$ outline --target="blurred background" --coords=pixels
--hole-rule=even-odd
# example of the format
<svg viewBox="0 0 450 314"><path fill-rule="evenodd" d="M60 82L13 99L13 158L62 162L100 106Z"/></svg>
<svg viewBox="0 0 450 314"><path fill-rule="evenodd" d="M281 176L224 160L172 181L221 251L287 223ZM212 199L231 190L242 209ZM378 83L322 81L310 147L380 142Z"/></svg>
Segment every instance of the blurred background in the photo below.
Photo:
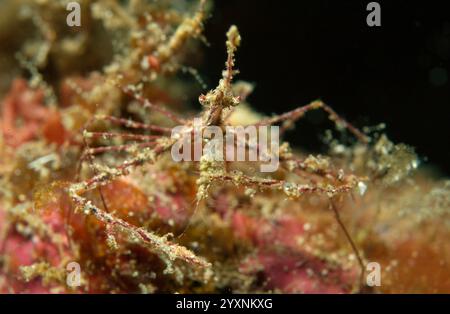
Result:
<svg viewBox="0 0 450 314"><path fill-rule="evenodd" d="M381 6L381 27L368 27L366 23L368 1L336 1L330 0L290 1L225 0L215 2L215 7L206 27L206 36L210 44L205 54L206 61L201 71L206 78L209 87L215 86L225 59L224 35L230 24L235 24L239 27L243 40L237 56L237 66L241 72L238 78L256 83L256 89L248 100L256 109L267 114L284 112L319 98L327 103L357 126L372 125L386 123L388 136L396 142L403 142L414 146L424 161L434 165L441 174L450 175L450 123L449 119L450 93L450 11L446 9L445 4L431 1L377 1ZM289 134L288 139L313 151L321 148L320 136L332 124L327 124L325 114L312 113Z"/></svg>

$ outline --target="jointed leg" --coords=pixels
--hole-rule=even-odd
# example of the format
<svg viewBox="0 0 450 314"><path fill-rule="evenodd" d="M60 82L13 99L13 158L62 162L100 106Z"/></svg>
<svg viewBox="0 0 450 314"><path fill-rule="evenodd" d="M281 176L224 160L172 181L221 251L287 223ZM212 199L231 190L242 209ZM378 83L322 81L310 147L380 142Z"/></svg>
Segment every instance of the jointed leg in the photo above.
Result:
<svg viewBox="0 0 450 314"><path fill-rule="evenodd" d="M146 99L129 88L122 88L123 92L132 97L136 99L143 107L147 109L151 109L158 112L162 114L174 122L178 124L185 124L187 121L179 117L173 113L163 108L152 103L148 100Z"/></svg>
<svg viewBox="0 0 450 314"><path fill-rule="evenodd" d="M187 249L169 241L165 238L133 225L99 208L86 198L82 196L85 192L95 189L110 182L119 177L127 174L132 168L145 162L151 162L160 154L164 152L171 147L171 142L164 146L159 146L152 150L145 149L132 159L113 169L106 170L83 182L72 185L68 191L70 196L77 208L87 215L92 215L113 229L123 233L134 238L160 255L166 262L169 268L171 266L170 262L176 259L180 259L190 264L203 268L209 268L210 264Z"/></svg>
<svg viewBox="0 0 450 314"><path fill-rule="evenodd" d="M334 187L329 187L325 188L317 185L308 185L304 184L300 185L282 180L270 179L266 179L248 176L238 173L240 174L228 174L212 175L210 180L227 181L232 182L238 185L253 187L261 187L269 189L282 189L285 194L291 198L297 199L304 195L304 194L313 193L325 194L330 200L330 206L340 227L343 231L347 240L349 243L356 257L361 270L360 279L360 284L362 288L365 271L365 265L356 245L342 220L334 202L333 198L344 193L350 193L355 186L351 183L349 183Z"/></svg>
<svg viewBox="0 0 450 314"><path fill-rule="evenodd" d="M360 267L360 286L361 288L365 285L364 284L365 265L362 258L356 246L345 225L341 219L339 212L334 203L333 200L330 200L330 207L335 215L336 220L343 231L347 240L351 246L354 253L357 259L358 263Z"/></svg>
<svg viewBox="0 0 450 314"><path fill-rule="evenodd" d="M148 124L135 121L129 119L119 118L113 116L103 115L97 115L89 122L87 123L91 124L95 121L106 121L111 123L115 125L126 127L126 128L137 129L147 130L156 132L165 133L171 133L173 129L154 125Z"/></svg>
<svg viewBox="0 0 450 314"><path fill-rule="evenodd" d="M157 139L161 137L160 135L145 135L130 133L122 133L102 132L84 132L85 137L92 139L106 139L119 138L125 140L130 140L145 141Z"/></svg>
<svg viewBox="0 0 450 314"><path fill-rule="evenodd" d="M351 124L341 117L330 107L321 101L318 100L306 105L280 115L275 116L261 121L255 124L256 126L265 125L270 125L286 121L293 123L299 119L304 116L304 114L311 110L322 109L329 114L329 118L337 124L347 129L357 137L360 141L364 143L368 143L369 139L368 137Z"/></svg>
<svg viewBox="0 0 450 314"><path fill-rule="evenodd" d="M142 148L154 146L154 145L158 143L154 141L150 142L140 143L139 144L133 143L123 145L109 146L104 146L92 148L88 148L83 154L80 160L84 160L91 157L92 156L106 152L126 152L132 150L136 148Z"/></svg>
<svg viewBox="0 0 450 314"><path fill-rule="evenodd" d="M77 181L79 175L82 163L87 157L92 160L92 155L108 151L125 151L133 146L133 144L116 146L105 147L90 149L88 141L90 139L102 139L121 138L125 140L132 140L147 141L153 139L161 138L161 135L147 135L124 133L100 132L93 132L87 131L92 124L97 121L106 121L116 125L134 129L148 130L161 133L167 133L171 132L171 128L166 128L154 125L151 125L127 119L119 118L113 116L103 115L97 115L90 119L85 125L82 131L83 137L83 142L86 149L79 161L77 167ZM150 146L154 143L144 144L139 145L140 148Z"/></svg>

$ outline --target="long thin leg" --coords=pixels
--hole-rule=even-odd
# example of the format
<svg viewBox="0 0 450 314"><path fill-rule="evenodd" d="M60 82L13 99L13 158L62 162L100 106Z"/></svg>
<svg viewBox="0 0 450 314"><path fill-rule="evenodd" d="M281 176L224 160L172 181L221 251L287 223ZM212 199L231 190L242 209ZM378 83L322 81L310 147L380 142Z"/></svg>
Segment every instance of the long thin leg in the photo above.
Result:
<svg viewBox="0 0 450 314"><path fill-rule="evenodd" d="M130 151L128 150L135 148L133 147L140 148L150 147L158 143L153 141L154 142L149 142L141 143L137 144L133 143L123 145L109 146L104 146L92 148L88 148L82 156L80 159L85 160L91 156L97 155L106 152L123 152Z"/></svg>
<svg viewBox="0 0 450 314"><path fill-rule="evenodd" d="M336 220L343 231L347 240L351 246L352 249L356 257L358 262L361 269L360 278L360 285L361 289L364 285L364 283L365 265L356 245L354 242L340 216L339 212L336 207L333 201L334 200L330 200L330 207L334 213Z"/></svg>
<svg viewBox="0 0 450 314"><path fill-rule="evenodd" d="M158 147L152 150L152 153L148 152L143 152L132 159L123 163L123 164L112 171L98 174L92 178L83 182L72 185L68 191L71 198L79 209L80 209L87 215L92 215L104 223L110 225L119 231L139 240L155 252L164 256L163 260L170 266L170 261L177 259L183 260L190 264L203 268L209 268L211 265L203 259L198 257L189 250L184 247L171 242L165 238L133 225L104 211L92 204L92 202L81 196L85 191L92 190L113 180L116 178L125 174L133 167L143 163L152 161L155 157L169 149L171 144Z"/></svg>
<svg viewBox="0 0 450 314"><path fill-rule="evenodd" d="M126 133L122 135L113 135L116 133L106 132L91 132L87 131L92 124L97 121L106 121L119 126L123 126L128 128L146 130L162 133L171 133L173 129L143 123L127 119L119 118L113 116L105 115L96 115L87 121L81 130L83 135L83 144L86 148L85 138L106 138L121 137L127 139L142 140L153 139L153 135L146 135L132 134ZM76 181L78 181L82 163L86 157L86 154L83 155L78 162L77 168Z"/></svg>
<svg viewBox="0 0 450 314"><path fill-rule="evenodd" d="M303 117L303 115L309 111L318 109L322 109L328 113L330 119L336 123L341 125L346 128L357 137L360 141L364 143L368 143L369 139L368 137L355 127L337 114L333 109L321 101L318 100L311 103L280 115L275 116L261 121L255 124L255 126L266 125L270 125L285 121L291 121L292 123Z"/></svg>
<svg viewBox="0 0 450 314"><path fill-rule="evenodd" d="M270 179L248 176L241 173L237 175L227 173L227 174L210 175L211 181L227 181L246 186L256 186L264 188L272 189L287 188L283 190L289 197L298 198L304 194L313 193L317 193L332 196L350 192L355 186L351 184L345 184L333 187L323 187L315 185L299 185L282 180L274 179Z"/></svg>
<svg viewBox="0 0 450 314"><path fill-rule="evenodd" d="M122 91L128 95L136 99L144 108L153 110L158 112L162 114L171 120L178 124L186 124L187 121L179 117L173 113L163 108L152 103L151 102L135 92L131 89L126 87L121 87Z"/></svg>
<svg viewBox="0 0 450 314"><path fill-rule="evenodd" d="M353 240L341 218L332 198L336 195L350 192L353 187L351 184L335 187L331 189L329 188L325 188L315 185L294 185L282 180L270 179L263 179L255 177L252 177L240 174L238 176L234 176L231 174L227 174L223 175L218 175L210 179L229 181L247 186L255 186L270 188L277 188L289 186L289 190L284 192L290 196L298 198L304 194L309 193L319 193L333 196L330 197L330 206L340 227L343 231L347 240L349 243L356 257L361 270L360 279L360 285L363 287L365 268L363 260Z"/></svg>
<svg viewBox="0 0 450 314"><path fill-rule="evenodd" d="M98 189L103 206L105 211L108 212L109 212L102 190L101 186L99 186ZM93 155L90 154L88 157L89 163L94 172L94 174L99 174L93 165ZM90 148L88 142L86 138L83 133L83 138L85 146L89 152Z"/></svg>
<svg viewBox="0 0 450 314"><path fill-rule="evenodd" d="M112 116L107 116L100 115L93 118L96 120L100 120L107 121L113 124L126 127L126 128L139 129L152 131L164 133L170 133L172 132L172 128L163 127L155 125L148 124L135 121L129 119L119 118Z"/></svg>
<svg viewBox="0 0 450 314"><path fill-rule="evenodd" d="M145 141L157 139L162 137L159 135L147 135L128 133L123 133L103 132L85 132L85 136L91 139L109 139L118 138L126 140L130 140Z"/></svg>

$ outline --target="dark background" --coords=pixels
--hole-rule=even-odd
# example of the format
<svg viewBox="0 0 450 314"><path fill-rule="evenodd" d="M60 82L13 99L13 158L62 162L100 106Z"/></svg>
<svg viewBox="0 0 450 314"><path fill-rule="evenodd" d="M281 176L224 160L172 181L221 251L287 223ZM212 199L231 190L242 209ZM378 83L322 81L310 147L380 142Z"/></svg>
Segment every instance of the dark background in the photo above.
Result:
<svg viewBox="0 0 450 314"><path fill-rule="evenodd" d="M449 159L450 129L449 113L450 99L450 10L442 3L426 1L378 1L381 6L381 27L368 27L366 23L368 1L345 1L327 0L299 1L226 0L215 2L213 13L206 26L206 36L210 44L206 54L206 63L201 71L206 77L209 87L214 87L224 66L225 54L225 33L231 24L238 25L242 38L242 45L237 54L237 66L241 73L237 78L256 83L256 89L249 99L254 108L267 114L284 112L319 98L326 102L358 127L386 122L388 136L396 142L404 142L414 146L424 161L435 165L449 175L450 171ZM311 150L321 149L319 137L331 125L327 124L325 115L316 113L307 116L290 135L288 139Z"/></svg>

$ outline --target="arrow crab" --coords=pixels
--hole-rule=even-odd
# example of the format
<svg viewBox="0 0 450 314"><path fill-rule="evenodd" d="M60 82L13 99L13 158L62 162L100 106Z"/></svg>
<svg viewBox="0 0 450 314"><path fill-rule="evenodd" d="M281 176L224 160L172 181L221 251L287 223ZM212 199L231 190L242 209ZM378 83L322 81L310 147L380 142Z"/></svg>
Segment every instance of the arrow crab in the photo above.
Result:
<svg viewBox="0 0 450 314"><path fill-rule="evenodd" d="M68 190L71 199L75 205L76 211L95 218L105 225L108 239L111 246L116 246L115 237L118 233L127 236L158 255L165 262L168 272L178 271L171 265L175 261L183 261L191 267L203 270L206 277L211 275L211 264L185 247L168 238L119 218L109 211L104 201L103 206L97 206L84 195L88 191L99 189L119 178L128 175L136 168L148 163L153 163L171 150L176 142L181 138L191 138L194 119L188 119L178 116L169 110L155 105L143 97L135 86L120 87L123 92L136 99L143 108L157 112L175 124L184 126L184 132L170 136L172 129L168 127L144 123L111 116L97 116L92 120L100 120L117 126L150 132L147 134L100 132L89 131L89 127L82 133L87 147L81 160L88 161L96 174L88 179L71 185ZM297 158L285 142L277 151L268 152L276 155L280 162L280 170L292 173L308 183L299 183L257 173L233 169L235 162L219 161L203 156L199 159L196 199L196 207L207 198L211 187L218 184L230 183L237 187L244 187L251 195L269 190L282 192L290 199L296 200L308 195L325 195L329 200L329 205L352 248L361 268L361 277L364 273L364 263L349 233L340 219L338 206L339 198L365 186L364 179L351 174L346 174L341 170L336 171L327 159L320 156L311 156L305 159ZM232 25L227 34L227 55L226 66L218 86L204 95L199 96L199 100L204 109L198 118L202 121L202 128L213 126L223 128L230 124L230 116L245 96L239 95L233 90L233 78L237 72L234 68L235 62L235 53L242 39L236 27ZM281 133L311 110L323 109L337 126L349 130L362 144L367 144L369 140L367 136L338 115L334 110L321 101L316 101L283 114L263 119L251 125L255 127L281 125ZM112 167L94 163L95 156L113 152L124 152L131 156L119 165ZM90 147L90 141L98 139L108 140L117 138L135 142L131 144ZM248 141L243 144L247 152L259 149ZM164 61L152 56L150 61L154 66ZM209 139L205 138L202 144L207 143Z"/></svg>

